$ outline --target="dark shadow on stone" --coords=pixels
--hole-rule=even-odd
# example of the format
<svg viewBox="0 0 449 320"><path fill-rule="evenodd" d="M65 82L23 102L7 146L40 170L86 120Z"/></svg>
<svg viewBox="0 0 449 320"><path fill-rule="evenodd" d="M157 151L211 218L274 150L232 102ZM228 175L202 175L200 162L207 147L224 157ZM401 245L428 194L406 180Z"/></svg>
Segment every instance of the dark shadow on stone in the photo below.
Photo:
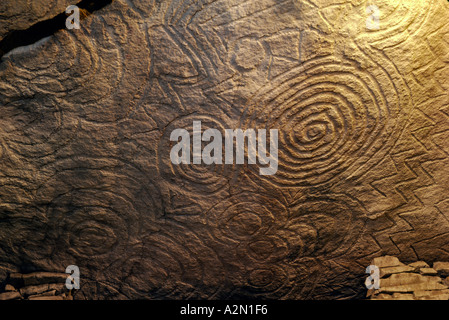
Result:
<svg viewBox="0 0 449 320"><path fill-rule="evenodd" d="M48 37L65 28L65 23L68 15L64 11L53 18L39 22L24 30L15 30L8 33L0 43L0 59L7 53L16 48L33 44L44 38ZM114 1L112 0L83 0L77 4L77 5L80 10L80 20L88 16L94 12L101 9Z"/></svg>

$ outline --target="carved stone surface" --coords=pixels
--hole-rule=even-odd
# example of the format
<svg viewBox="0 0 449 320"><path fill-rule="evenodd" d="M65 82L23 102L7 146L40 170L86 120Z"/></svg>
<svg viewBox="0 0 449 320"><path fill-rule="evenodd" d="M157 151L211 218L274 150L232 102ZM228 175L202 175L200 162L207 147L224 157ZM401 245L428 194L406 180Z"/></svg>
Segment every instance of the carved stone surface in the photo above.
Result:
<svg viewBox="0 0 449 320"><path fill-rule="evenodd" d="M24 30L36 23L44 20L52 18L58 14L65 11L66 7L73 4L76 4L82 0L54 0L50 1L46 0L18 0L12 1L10 0L0 1L0 40L10 32L14 30Z"/></svg>
<svg viewBox="0 0 449 320"><path fill-rule="evenodd" d="M0 280L12 272L45 271L63 273L68 265L78 265L81 273L81 297L93 299L142 298L220 298L327 299L364 297L363 272L373 258L385 254L396 256L403 262L449 260L449 95L449 5L446 0L424 1L379 1L379 29L367 28L369 1L297 0L117 0L82 21L80 30L63 30L37 45L9 52L0 62ZM279 130L279 169L274 176L261 176L255 165L175 165L170 162L171 132L179 127L191 130L195 120L201 120L203 128L230 129L266 128ZM0 37L15 28L13 16L22 14L17 1L5 0L0 7ZM54 8L64 11L65 1L47 1Z"/></svg>

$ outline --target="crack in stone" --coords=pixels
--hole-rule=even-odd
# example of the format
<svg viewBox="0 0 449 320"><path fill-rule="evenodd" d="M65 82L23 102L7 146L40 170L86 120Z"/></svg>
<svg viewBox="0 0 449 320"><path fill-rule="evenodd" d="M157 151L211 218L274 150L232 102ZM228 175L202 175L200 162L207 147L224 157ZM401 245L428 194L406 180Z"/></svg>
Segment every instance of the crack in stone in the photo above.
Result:
<svg viewBox="0 0 449 320"><path fill-rule="evenodd" d="M8 33L0 42L0 59L6 54L16 48L33 44L38 42L43 39L53 35L60 30L64 29L66 20L68 15L64 11L52 18L37 23L24 30L14 30ZM80 19L82 20L96 11L97 11L112 3L113 0L82 0L77 5L80 10Z"/></svg>

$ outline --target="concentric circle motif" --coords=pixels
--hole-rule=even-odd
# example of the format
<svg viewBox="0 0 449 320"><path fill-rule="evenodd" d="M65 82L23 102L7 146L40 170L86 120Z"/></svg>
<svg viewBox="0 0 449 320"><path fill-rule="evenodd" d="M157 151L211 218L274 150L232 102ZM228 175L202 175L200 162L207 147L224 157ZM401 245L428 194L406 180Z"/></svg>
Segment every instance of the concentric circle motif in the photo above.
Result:
<svg viewBox="0 0 449 320"><path fill-rule="evenodd" d="M274 226L282 221L286 221L287 215L287 209L281 202L267 195L259 194L255 192L240 192L239 194L227 198L216 205L204 214L204 218L209 228L214 231L213 236L222 243L236 243L241 244L259 237L263 238L266 233Z"/></svg>
<svg viewBox="0 0 449 320"><path fill-rule="evenodd" d="M119 260L111 269L119 268L124 271L117 280L121 292L130 297L161 299L200 299L211 298L220 294L225 280L225 273L217 254L201 236L201 226L189 229L179 224L167 220L159 232L149 234L142 239L140 250L136 251L134 255L125 260Z"/></svg>
<svg viewBox="0 0 449 320"><path fill-rule="evenodd" d="M366 224L366 214L358 203L345 195L330 195L299 197L286 205L272 197L246 192L242 192L221 202L204 215L208 230L215 230L210 233L214 240L210 241L211 245L220 256L220 260L233 265L235 269L235 285L239 289L235 296L243 297L256 295L266 298L298 297L303 298L313 293L314 285L320 275L334 273L320 262L334 259L345 255L360 238Z"/></svg>
<svg viewBox="0 0 449 320"><path fill-rule="evenodd" d="M229 209L221 219L228 222L225 228L220 228L216 235L224 242L235 243L236 257L246 265L250 265L262 263L276 263L282 261L286 261L294 263L303 258L313 258L328 259L341 256L347 252L353 244L357 242L364 228L366 221L366 215L357 202L341 195L330 195L326 196L301 198L292 202L285 211L273 211L272 215L268 215L264 212L269 208L263 204L249 203L244 203L245 210L235 211L236 206L229 206ZM247 222L245 236L233 237L237 232L244 233L241 221ZM271 216L273 220L266 218Z"/></svg>
<svg viewBox="0 0 449 320"><path fill-rule="evenodd" d="M296 199L289 206L289 216L288 220L279 230L277 234L284 239L288 239L287 241L289 250L288 259L293 260L304 257L327 259L338 257L344 255L359 239L365 227L367 216L358 202L346 196L334 194L336 195L323 195Z"/></svg>
<svg viewBox="0 0 449 320"><path fill-rule="evenodd" d="M265 299L308 299L314 296L316 284L326 271L320 261L316 259L305 258L293 263L282 261L275 263L259 264L255 264L247 268L245 276L246 281L237 292L239 298L246 298L257 297Z"/></svg>
<svg viewBox="0 0 449 320"><path fill-rule="evenodd" d="M8 118L9 125L1 128L0 131L3 135L8 137L2 145L6 153L18 158L26 161L30 159L44 159L53 155L59 149L69 144L75 135L78 129L78 120L72 118L70 112L65 111L71 107L60 99L49 96L42 96L40 101L17 100L3 107L3 115ZM17 113L18 108L25 108L26 112L19 115Z"/></svg>
<svg viewBox="0 0 449 320"><path fill-rule="evenodd" d="M380 48L385 46L392 47L401 43L411 36L420 31L425 30L423 27L431 14L433 10L441 10L445 4L444 1L435 1L433 2L420 0L414 1L405 1L407 0L395 1L392 0L374 4L361 7L362 11L360 25L365 27L365 21L371 15L376 15L380 18L378 28L365 28L364 32L357 36L358 40L366 41Z"/></svg>
<svg viewBox="0 0 449 320"><path fill-rule="evenodd" d="M284 263L279 263L275 264L270 264L255 266L248 269L246 275L247 282L243 287L249 295L257 296L270 299L280 299L288 295L289 293L295 286L300 285L298 281L304 277L305 279L305 273L302 274L292 266Z"/></svg>
<svg viewBox="0 0 449 320"><path fill-rule="evenodd" d="M82 21L81 29L74 32L63 30L24 51L19 50L11 53L7 58L11 65L11 91L15 88L28 88L25 92L21 89L17 95L34 97L44 95L49 95L63 99L71 107L64 112L71 111L76 112L78 116L100 123L116 121L124 118L130 110L146 83L150 72L151 56L148 46L144 45L146 41L144 32L137 23L127 19L123 14L112 11L100 17L94 15L90 18Z"/></svg>
<svg viewBox="0 0 449 320"><path fill-rule="evenodd" d="M96 270L101 270L118 258L126 255L128 248L140 242L142 237L157 230L160 223L161 206L158 192L147 178L141 172L117 163L110 168L105 166L100 169L76 167L72 160L54 162L53 166L62 166L66 169L56 174L40 187L36 194L36 200L46 208L45 216L46 228L43 232L48 245L35 251L38 253L47 249L53 252L52 263L62 265L68 261L76 262L80 267L87 265L95 266ZM93 163L84 158L84 164ZM101 166L101 160L97 158L96 163ZM90 179L83 179L86 175Z"/></svg>
<svg viewBox="0 0 449 320"><path fill-rule="evenodd" d="M178 189L180 193L184 193L205 194L209 195L217 193L226 187L236 171L233 165L224 165L224 158L225 154L224 145L224 137L225 129L230 128L229 121L225 116L220 117L204 114L191 114L173 120L164 130L161 136L157 149L157 165L160 176L174 188ZM216 129L221 133L223 140L219 143L224 146L222 150L223 156L222 164L193 164L193 125L194 121L201 121L201 133L208 129ZM177 129L186 129L190 135L190 164L172 164L170 156L170 152L177 142L169 140L172 132ZM210 142L202 142L202 149Z"/></svg>
<svg viewBox="0 0 449 320"><path fill-rule="evenodd" d="M379 161L401 132L400 128L406 119L405 114L409 108L403 108L408 100L405 92L396 91L396 87L392 77L377 67L373 61L363 72L353 61L341 61L332 57L326 57L308 62L275 79L269 86L262 88L249 103L241 119L242 128L275 129L279 130L279 166L276 175L261 177L278 186L306 186L323 184L344 174L348 176L358 170L358 174L369 169L372 164ZM259 168L251 165L250 170L253 176L260 177Z"/></svg>
<svg viewBox="0 0 449 320"><path fill-rule="evenodd" d="M121 255L124 248L132 241L132 237L138 237L139 219L131 203L125 198L111 192L106 191L86 189L72 192L55 199L54 204L49 210L47 214L49 221L51 237L58 241L58 249L71 255L81 260L92 258L97 262L109 258L114 259L117 254ZM121 213L127 211L127 216Z"/></svg>

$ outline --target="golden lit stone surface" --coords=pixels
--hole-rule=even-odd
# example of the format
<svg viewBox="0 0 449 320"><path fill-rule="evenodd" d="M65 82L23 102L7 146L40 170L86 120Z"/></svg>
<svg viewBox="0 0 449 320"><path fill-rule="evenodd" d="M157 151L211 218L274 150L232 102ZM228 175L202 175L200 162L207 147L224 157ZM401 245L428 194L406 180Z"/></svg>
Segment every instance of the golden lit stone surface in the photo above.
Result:
<svg viewBox="0 0 449 320"><path fill-rule="evenodd" d="M35 0L31 1L27 0L16 0L14 1L6 0L0 2L0 40L11 31L16 30L23 30L38 22L51 18L62 12L64 12L67 6L80 2L82 0L55 0L51 1L45 0Z"/></svg>
<svg viewBox="0 0 449 320"><path fill-rule="evenodd" d="M379 29L367 28L369 1L285 0L118 0L81 21L81 30L63 30L41 43L7 53L0 64L0 280L12 272L48 271L62 273L69 264L81 267L81 292L73 297L97 299L138 298L234 298L311 299L362 298L364 271L373 258L383 255L395 256L405 263L416 261L449 261L449 142L449 4L446 0L376 1L379 11ZM170 161L170 133L177 128L191 129L194 120L209 128L263 128L279 130L279 169L274 176L261 176L257 167L249 165L173 165ZM24 15L18 1L5 0L0 7L0 24L13 31L13 15ZM399 282L395 287L414 286L423 292L442 285L428 282L424 286ZM58 14L65 9L63 1L48 1Z"/></svg>

